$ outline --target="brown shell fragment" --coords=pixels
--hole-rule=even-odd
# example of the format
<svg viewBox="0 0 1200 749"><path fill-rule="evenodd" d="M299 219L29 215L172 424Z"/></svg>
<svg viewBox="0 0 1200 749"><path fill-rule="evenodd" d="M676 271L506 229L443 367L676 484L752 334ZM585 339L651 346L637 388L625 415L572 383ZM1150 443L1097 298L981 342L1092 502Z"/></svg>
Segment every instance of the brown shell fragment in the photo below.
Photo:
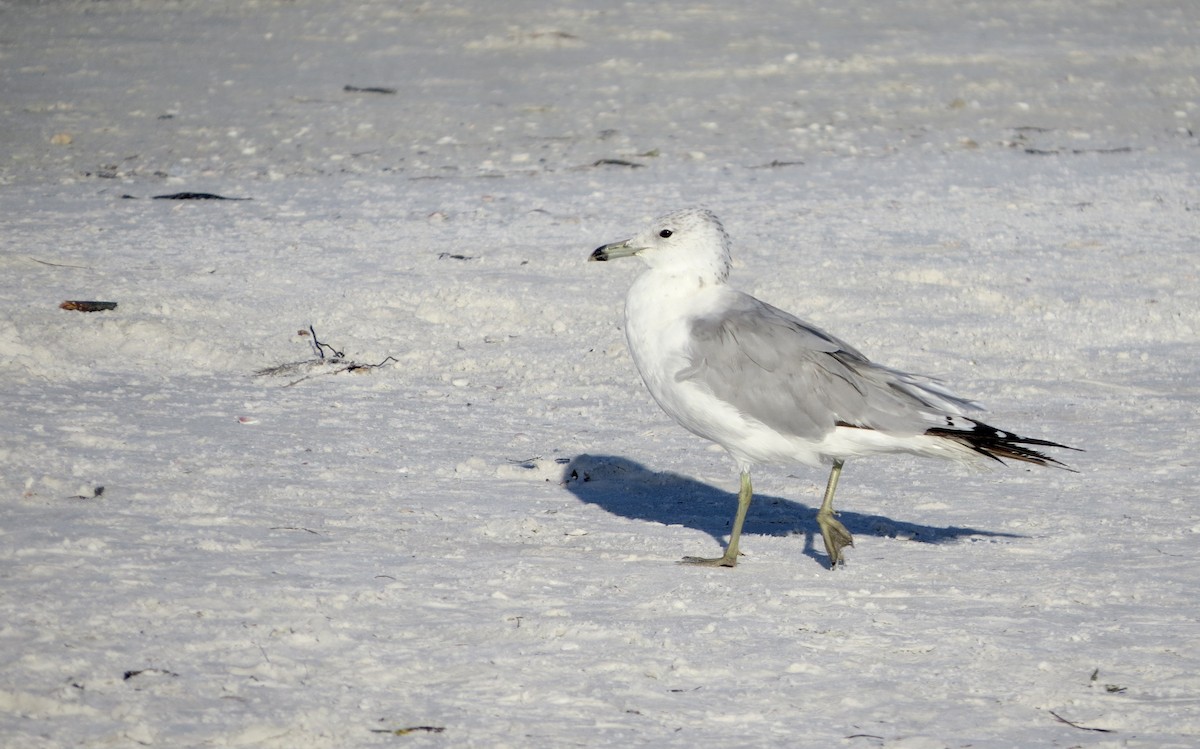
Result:
<svg viewBox="0 0 1200 749"><path fill-rule="evenodd" d="M64 301L59 305L60 309L83 312L93 312L113 310L117 307L117 302L95 301L70 301Z"/></svg>

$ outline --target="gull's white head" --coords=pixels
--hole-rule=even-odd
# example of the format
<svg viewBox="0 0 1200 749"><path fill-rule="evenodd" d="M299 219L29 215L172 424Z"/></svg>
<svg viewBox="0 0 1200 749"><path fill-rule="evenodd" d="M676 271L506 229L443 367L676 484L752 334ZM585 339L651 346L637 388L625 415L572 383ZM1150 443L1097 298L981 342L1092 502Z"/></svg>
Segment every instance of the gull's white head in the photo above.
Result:
<svg viewBox="0 0 1200 749"><path fill-rule="evenodd" d="M604 245L593 251L589 257L590 261L605 261L621 257L636 256L642 259L651 269L671 274L698 276L702 284L724 282L728 275L731 263L730 240L720 221L710 210L693 208L673 212L657 218L649 228L626 240Z"/></svg>

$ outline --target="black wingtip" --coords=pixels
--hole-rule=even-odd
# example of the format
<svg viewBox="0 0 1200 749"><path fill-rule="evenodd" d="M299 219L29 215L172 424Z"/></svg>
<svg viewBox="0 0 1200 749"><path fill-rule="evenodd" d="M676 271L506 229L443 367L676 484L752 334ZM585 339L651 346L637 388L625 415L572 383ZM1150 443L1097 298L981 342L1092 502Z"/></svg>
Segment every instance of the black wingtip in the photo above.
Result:
<svg viewBox="0 0 1200 749"><path fill-rule="evenodd" d="M1014 433L1000 430L982 422L967 419L973 425L972 429L958 429L939 427L927 430L926 434L956 441L967 446L977 453L1002 463L1006 460L1014 460L1079 473L1061 460L1035 449L1031 446L1069 450L1084 453L1082 449L1043 439L1023 437Z"/></svg>

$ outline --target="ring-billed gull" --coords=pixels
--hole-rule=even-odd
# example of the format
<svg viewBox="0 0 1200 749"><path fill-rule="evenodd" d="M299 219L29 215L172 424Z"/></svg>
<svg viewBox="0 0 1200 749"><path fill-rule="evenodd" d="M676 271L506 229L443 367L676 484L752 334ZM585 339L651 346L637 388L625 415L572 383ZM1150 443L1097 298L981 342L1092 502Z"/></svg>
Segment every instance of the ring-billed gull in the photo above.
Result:
<svg viewBox="0 0 1200 749"><path fill-rule="evenodd" d="M834 517L833 497L845 460L878 453L905 453L970 461L974 459L1013 459L1039 465L1067 466L1030 446L1075 449L1051 441L1018 436L965 416L982 408L929 379L873 363L847 343L794 316L726 285L731 263L730 240L718 218L706 209L688 209L665 215L631 239L599 246L588 258L593 262L637 255L649 267L631 286L625 302L625 335L635 364L655 401L684 428L727 449L741 471L737 510L725 554L716 558L685 557L684 562L732 567L738 562L740 533L752 498L750 471L754 464L788 462L833 466L817 517L832 570L842 561L842 548L854 544L850 532Z"/></svg>

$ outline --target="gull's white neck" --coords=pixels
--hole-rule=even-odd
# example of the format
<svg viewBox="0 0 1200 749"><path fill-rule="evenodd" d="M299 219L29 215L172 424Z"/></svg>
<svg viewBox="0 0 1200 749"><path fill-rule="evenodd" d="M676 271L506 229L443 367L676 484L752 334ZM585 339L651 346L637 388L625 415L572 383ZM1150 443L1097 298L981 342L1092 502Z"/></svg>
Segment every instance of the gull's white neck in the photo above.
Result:
<svg viewBox="0 0 1200 749"><path fill-rule="evenodd" d="M728 287L712 278L706 278L692 270L681 273L661 268L651 268L637 278L627 294L625 306L625 332L631 355L651 394L670 415L682 418L673 404L668 383L673 382L678 372L690 366L690 320L715 307L722 296L731 292Z"/></svg>

